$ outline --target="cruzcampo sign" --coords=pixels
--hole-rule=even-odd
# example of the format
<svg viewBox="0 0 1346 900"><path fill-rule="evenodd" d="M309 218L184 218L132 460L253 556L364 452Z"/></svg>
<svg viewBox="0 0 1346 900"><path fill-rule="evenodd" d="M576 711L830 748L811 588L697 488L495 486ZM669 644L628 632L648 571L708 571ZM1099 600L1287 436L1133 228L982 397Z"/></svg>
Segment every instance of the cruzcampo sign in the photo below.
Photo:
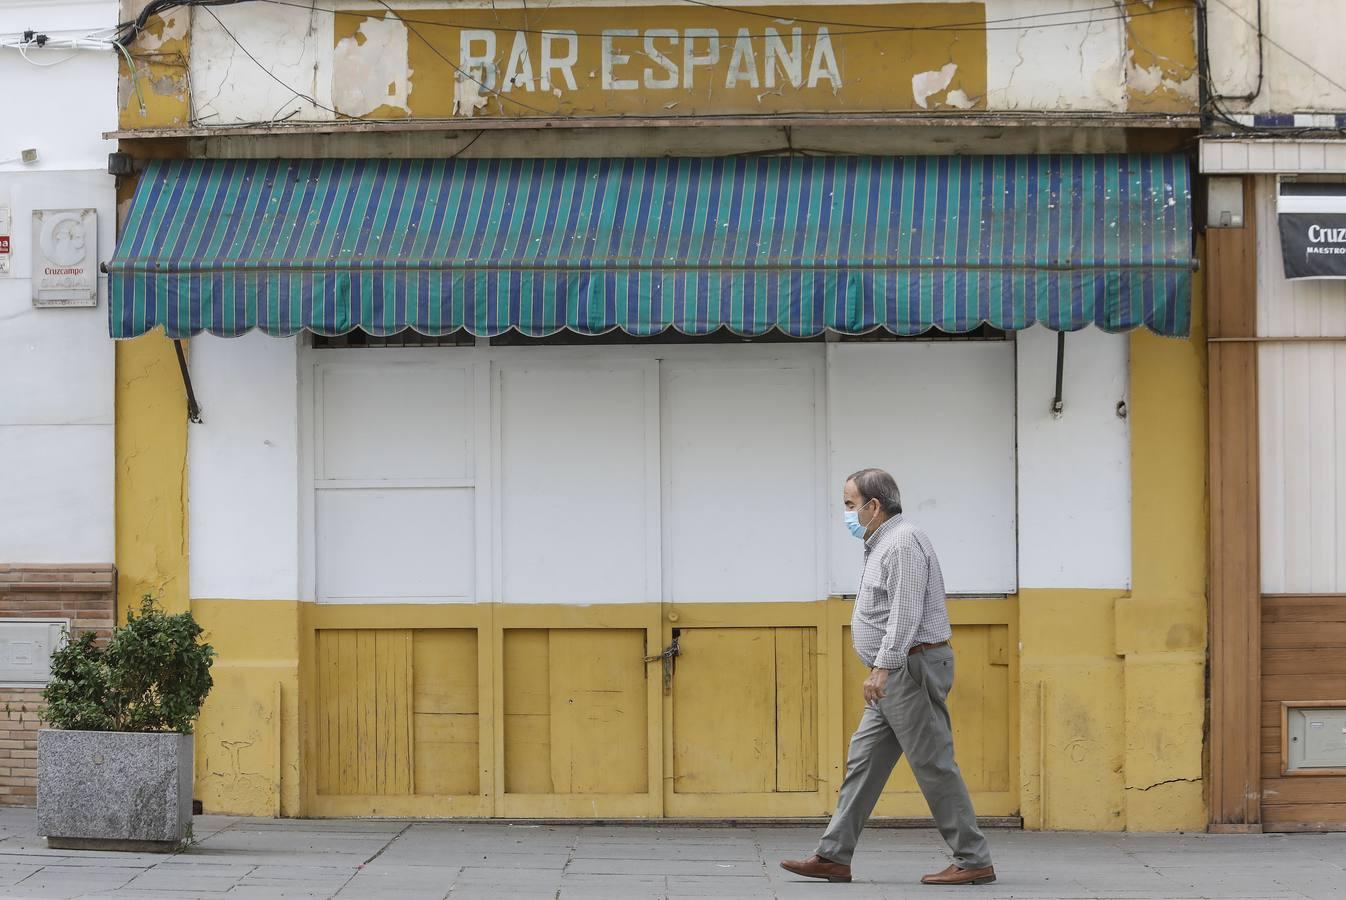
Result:
<svg viewBox="0 0 1346 900"><path fill-rule="evenodd" d="M912 3L865 5L737 6L730 8L684 3L652 7L606 6L436 10L416 7L338 13L335 17L334 104L345 113L379 118L522 117L684 117L913 112L986 108L986 11L983 3ZM408 72L389 72L389 65L404 49Z"/></svg>
<svg viewBox="0 0 1346 900"><path fill-rule="evenodd" d="M1281 237L1285 275L1286 279L1313 278L1346 278L1346 214L1334 213L1283 213L1278 216Z"/></svg>
<svg viewBox="0 0 1346 900"><path fill-rule="evenodd" d="M1286 279L1346 279L1346 184L1299 182L1285 182L1280 185L1278 200L1278 224L1281 238L1284 272Z"/></svg>

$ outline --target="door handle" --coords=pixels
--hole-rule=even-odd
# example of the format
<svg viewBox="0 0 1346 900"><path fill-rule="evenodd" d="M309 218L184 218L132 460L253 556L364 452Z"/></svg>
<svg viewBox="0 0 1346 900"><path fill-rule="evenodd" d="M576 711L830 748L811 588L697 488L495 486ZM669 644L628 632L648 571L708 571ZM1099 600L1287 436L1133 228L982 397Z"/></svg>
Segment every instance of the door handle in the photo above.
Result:
<svg viewBox="0 0 1346 900"><path fill-rule="evenodd" d="M662 661L663 685L664 694L668 694L671 690L671 685L676 665L676 659L680 654L680 647L679 643L680 633L679 629L674 629L671 643L658 654L644 657L644 662Z"/></svg>

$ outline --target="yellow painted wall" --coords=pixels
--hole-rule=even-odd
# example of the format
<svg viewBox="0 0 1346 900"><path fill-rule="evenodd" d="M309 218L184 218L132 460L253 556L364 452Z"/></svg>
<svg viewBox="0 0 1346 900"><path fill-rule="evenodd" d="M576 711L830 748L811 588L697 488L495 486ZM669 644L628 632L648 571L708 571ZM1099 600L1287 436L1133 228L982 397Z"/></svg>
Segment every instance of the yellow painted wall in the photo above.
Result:
<svg viewBox="0 0 1346 900"><path fill-rule="evenodd" d="M1131 337L1132 591L1025 590L1019 594L1022 684L1019 729L1023 817L1027 828L1148 831L1201 830L1207 821L1204 789L1205 663L1207 609L1206 370L1204 334L1204 286L1199 272L1194 283L1193 335L1189 340L1166 339L1141 331Z"/></svg>
<svg viewBox="0 0 1346 900"><path fill-rule="evenodd" d="M172 343L159 332L116 344L115 430L116 562L118 573L118 619L124 621L126 609L136 608L142 595L153 594L170 612L187 609L187 484L186 461L187 426L185 392Z"/></svg>
<svg viewBox="0 0 1346 900"><path fill-rule="evenodd" d="M196 727L196 795L208 812L243 815L297 815L301 812L299 754L300 740L299 641L301 604L295 601L260 601L193 600L190 607L218 654L212 673L215 683Z"/></svg>
<svg viewBox="0 0 1346 900"><path fill-rule="evenodd" d="M1115 627L1118 653L1126 659L1126 819L1130 830L1202 830L1208 822L1204 780L1205 680L1208 610L1207 372L1204 275L1194 274L1192 336L1187 340L1166 339L1138 331L1131 339L1131 413L1133 505L1133 588L1130 596L1118 602Z"/></svg>

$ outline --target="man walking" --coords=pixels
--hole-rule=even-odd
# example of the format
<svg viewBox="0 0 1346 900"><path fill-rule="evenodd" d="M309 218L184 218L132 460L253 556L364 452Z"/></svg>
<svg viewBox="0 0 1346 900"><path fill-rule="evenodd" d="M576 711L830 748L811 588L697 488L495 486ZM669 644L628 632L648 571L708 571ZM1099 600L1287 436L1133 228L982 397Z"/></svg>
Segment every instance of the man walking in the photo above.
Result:
<svg viewBox="0 0 1346 900"><path fill-rule="evenodd" d="M940 885L985 884L996 881L987 843L979 828L968 792L955 760L947 698L955 673L942 571L926 533L903 519L899 491L890 473L869 467L853 474L844 485L845 521L852 535L865 541L864 562L851 625L854 649L871 670L863 686L866 707L849 746L846 775L840 789L837 807L814 855L806 860L782 860L781 867L797 875L837 882L851 882L850 863L859 837L899 757L905 753L941 834L954 853L954 863L942 872L924 876L921 883Z"/></svg>

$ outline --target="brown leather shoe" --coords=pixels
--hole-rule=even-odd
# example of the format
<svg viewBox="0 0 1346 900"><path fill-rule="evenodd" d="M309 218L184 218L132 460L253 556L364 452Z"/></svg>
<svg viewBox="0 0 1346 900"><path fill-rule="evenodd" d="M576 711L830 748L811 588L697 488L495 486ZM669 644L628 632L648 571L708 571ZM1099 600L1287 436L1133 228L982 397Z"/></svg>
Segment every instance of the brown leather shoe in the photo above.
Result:
<svg viewBox="0 0 1346 900"><path fill-rule="evenodd" d="M951 865L943 871L923 876L920 883L930 885L981 885L996 882L996 875L993 866L973 869L967 869L961 868L956 865Z"/></svg>
<svg viewBox="0 0 1346 900"><path fill-rule="evenodd" d="M810 878L823 879L829 882L840 883L848 883L852 881L850 866L833 862L815 854L806 860L782 860L780 866L791 873Z"/></svg>

